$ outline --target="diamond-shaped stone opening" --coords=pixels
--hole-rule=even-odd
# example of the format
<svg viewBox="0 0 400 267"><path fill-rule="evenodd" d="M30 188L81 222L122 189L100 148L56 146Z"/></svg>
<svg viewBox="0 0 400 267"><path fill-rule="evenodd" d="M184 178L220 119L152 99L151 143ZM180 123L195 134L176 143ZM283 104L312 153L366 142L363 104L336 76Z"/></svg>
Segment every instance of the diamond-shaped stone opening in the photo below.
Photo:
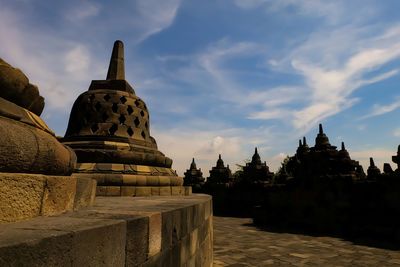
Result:
<svg viewBox="0 0 400 267"><path fill-rule="evenodd" d="M100 111L101 107L102 107L100 103L98 101L95 106L96 111Z"/></svg>
<svg viewBox="0 0 400 267"><path fill-rule="evenodd" d="M147 130L149 127L148 126L148 122L145 122L145 126Z"/></svg>
<svg viewBox="0 0 400 267"><path fill-rule="evenodd" d="M140 123L140 120L136 117L134 121L135 126L138 127Z"/></svg>
<svg viewBox="0 0 400 267"><path fill-rule="evenodd" d="M134 102L137 107L141 106L140 105L140 101L137 99L138 100L134 100L136 101Z"/></svg>
<svg viewBox="0 0 400 267"><path fill-rule="evenodd" d="M129 105L127 109L128 114L131 115L134 111L132 107L132 106Z"/></svg>
<svg viewBox="0 0 400 267"><path fill-rule="evenodd" d="M109 117L106 113L103 113L102 118L103 122L106 122Z"/></svg>
<svg viewBox="0 0 400 267"><path fill-rule="evenodd" d="M127 130L128 135L131 136L134 134L134 133L131 127L130 126Z"/></svg>
<svg viewBox="0 0 400 267"><path fill-rule="evenodd" d="M106 94L104 97L105 102L106 101L109 101L111 98L109 94Z"/></svg>
<svg viewBox="0 0 400 267"><path fill-rule="evenodd" d="M118 109L118 105L115 103L113 103L112 107L112 111L115 113L117 113Z"/></svg>
<svg viewBox="0 0 400 267"><path fill-rule="evenodd" d="M91 127L91 129L92 133L96 133L99 128L97 124L93 124Z"/></svg>
<svg viewBox="0 0 400 267"><path fill-rule="evenodd" d="M126 119L124 115L120 115L120 117L118 119L120 123L120 124L124 124L124 123Z"/></svg>
<svg viewBox="0 0 400 267"><path fill-rule="evenodd" d="M91 95L90 95L89 99L91 102L95 99L95 95L93 94Z"/></svg>
<svg viewBox="0 0 400 267"><path fill-rule="evenodd" d="M141 110L140 114L143 118L145 115L145 114L143 110Z"/></svg>
<svg viewBox="0 0 400 267"><path fill-rule="evenodd" d="M144 131L143 132L142 130L141 135L145 140L146 136L146 135Z"/></svg>
<svg viewBox="0 0 400 267"><path fill-rule="evenodd" d="M125 96L122 96L120 99L121 103L124 104L127 100Z"/></svg>
<svg viewBox="0 0 400 267"><path fill-rule="evenodd" d="M117 130L118 130L118 128L117 124L113 124L110 128L109 130L109 134L112 135L114 135Z"/></svg>

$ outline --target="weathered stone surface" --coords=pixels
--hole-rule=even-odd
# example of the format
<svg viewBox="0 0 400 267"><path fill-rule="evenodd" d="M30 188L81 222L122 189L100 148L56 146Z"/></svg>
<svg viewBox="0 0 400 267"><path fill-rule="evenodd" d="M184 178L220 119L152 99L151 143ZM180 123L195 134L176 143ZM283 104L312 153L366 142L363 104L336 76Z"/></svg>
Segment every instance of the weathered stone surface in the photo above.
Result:
<svg viewBox="0 0 400 267"><path fill-rule="evenodd" d="M0 141L0 172L28 173L36 173L62 175L70 175L74 168L76 160L74 153L68 148L59 143L55 137L46 132L31 126L0 116L0 136L2 137Z"/></svg>
<svg viewBox="0 0 400 267"><path fill-rule="evenodd" d="M41 215L46 216L56 215L66 211L72 210L74 206L75 196L77 183L76 178L70 177L50 176L46 176L46 185L45 183L43 198L42 202Z"/></svg>
<svg viewBox="0 0 400 267"><path fill-rule="evenodd" d="M0 229L0 266L124 266L125 260L126 228L126 222L118 220L83 219L60 216L61 217L37 218L23 222L2 225Z"/></svg>
<svg viewBox="0 0 400 267"><path fill-rule="evenodd" d="M0 173L0 222L12 222L32 218L38 216L46 216L55 215L83 207L93 204L95 193L95 182L85 180L85 186L78 186L77 178L65 176L54 176L35 174ZM76 195L76 189L80 191Z"/></svg>
<svg viewBox="0 0 400 267"><path fill-rule="evenodd" d="M199 234L192 234L200 231L207 232L206 225L210 226L210 220L196 223L204 230L195 229L190 233L185 231L182 225L187 222L182 221L184 211L191 209L202 203L210 202L212 197L205 195L194 195L186 197L148 197L144 198L118 197L99 197L92 207L54 217L37 218L27 221L9 224L3 224L0 228L0 266L26 266L29 262L29 266L172 266L189 266L197 260L205 265L212 256L212 250L207 248L212 247L207 239L210 234L204 238ZM171 237L166 246L163 240L166 236ZM171 227L163 227L169 220ZM194 245L191 252L191 241ZM212 226L207 229L212 232Z"/></svg>
<svg viewBox="0 0 400 267"><path fill-rule="evenodd" d="M94 201L95 201L96 191L96 181L93 179L81 177L76 177L76 191L74 205L74 209L76 210L82 207L93 205Z"/></svg>
<svg viewBox="0 0 400 267"><path fill-rule="evenodd" d="M46 178L42 175L11 174L7 173L0 173L0 222L7 222L21 220L34 217L40 215Z"/></svg>
<svg viewBox="0 0 400 267"><path fill-rule="evenodd" d="M40 115L44 107L44 99L41 95L40 97L38 89L35 85L30 84L28 79L24 73L20 70L11 66L6 62L0 58L0 97L8 100L20 106L29 110L38 115Z"/></svg>

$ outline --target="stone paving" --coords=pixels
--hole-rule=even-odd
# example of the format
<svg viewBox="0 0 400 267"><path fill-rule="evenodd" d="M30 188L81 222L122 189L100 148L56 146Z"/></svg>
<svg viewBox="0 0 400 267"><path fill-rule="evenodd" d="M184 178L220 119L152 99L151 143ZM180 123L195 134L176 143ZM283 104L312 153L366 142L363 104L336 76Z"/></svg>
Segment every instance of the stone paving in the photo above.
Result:
<svg viewBox="0 0 400 267"><path fill-rule="evenodd" d="M394 250L384 249L355 244L349 241L333 237L317 237L297 234L283 233L278 233L261 230L251 224L252 220L249 218L242 218L220 217L214 216L214 267L227 266L233 267L246 266L361 266L374 266L378 267L385 266L400 266L400 250Z"/></svg>

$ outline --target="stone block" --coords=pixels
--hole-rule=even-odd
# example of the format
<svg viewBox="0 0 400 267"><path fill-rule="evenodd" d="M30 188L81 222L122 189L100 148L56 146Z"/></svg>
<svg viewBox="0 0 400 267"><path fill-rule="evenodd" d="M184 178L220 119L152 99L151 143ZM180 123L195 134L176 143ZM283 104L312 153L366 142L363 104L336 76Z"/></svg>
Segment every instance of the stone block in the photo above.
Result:
<svg viewBox="0 0 400 267"><path fill-rule="evenodd" d="M42 215L47 216L59 214L66 211L73 209L74 205L75 196L77 183L75 177L49 176L46 179L45 190L44 190L42 206Z"/></svg>
<svg viewBox="0 0 400 267"><path fill-rule="evenodd" d="M211 204L212 205L211 201L209 202L204 203L204 209L205 213L204 218L207 220L212 214L212 208Z"/></svg>
<svg viewBox="0 0 400 267"><path fill-rule="evenodd" d="M137 183L136 175L123 175L123 184L126 185L135 186Z"/></svg>
<svg viewBox="0 0 400 267"><path fill-rule="evenodd" d="M150 215L149 216L149 249L148 253L149 257L151 257L157 254L161 251L162 230L162 217L160 213L155 213Z"/></svg>
<svg viewBox="0 0 400 267"><path fill-rule="evenodd" d="M160 176L158 177L159 179L159 185L162 186L170 186L171 184L170 180L171 180L169 176Z"/></svg>
<svg viewBox="0 0 400 267"><path fill-rule="evenodd" d="M182 192L183 188L179 186L171 186L171 195L182 195Z"/></svg>
<svg viewBox="0 0 400 267"><path fill-rule="evenodd" d="M134 186L121 186L121 196L131 196L131 197L136 195L136 187Z"/></svg>
<svg viewBox="0 0 400 267"><path fill-rule="evenodd" d="M137 175L136 178L136 185L139 186L146 186L147 184L147 176L141 175Z"/></svg>
<svg viewBox="0 0 400 267"><path fill-rule="evenodd" d="M154 196L159 196L160 194L160 188L155 186L151 186L151 195Z"/></svg>
<svg viewBox="0 0 400 267"><path fill-rule="evenodd" d="M127 226L126 249L126 266L139 266L144 263L147 259L149 248L149 217L141 217L143 218L131 219L127 219Z"/></svg>
<svg viewBox="0 0 400 267"><path fill-rule="evenodd" d="M56 217L37 218L27 221L16 223L3 225L0 229L0 266L112 266L124 266L125 251L126 224L124 221L112 220L82 219L63 216Z"/></svg>
<svg viewBox="0 0 400 267"><path fill-rule="evenodd" d="M161 186L160 189L160 196L170 196L171 194L171 187L169 186Z"/></svg>
<svg viewBox="0 0 400 267"><path fill-rule="evenodd" d="M187 196L192 194L192 187L190 186L184 186L184 195Z"/></svg>
<svg viewBox="0 0 400 267"><path fill-rule="evenodd" d="M193 256L195 255L197 250L199 247L198 233L198 229L196 229L191 232L189 237L190 239L190 255Z"/></svg>
<svg viewBox="0 0 400 267"><path fill-rule="evenodd" d="M119 186L106 186L106 196L121 196L121 187Z"/></svg>
<svg viewBox="0 0 400 267"><path fill-rule="evenodd" d="M106 188L108 187L104 186L97 186L96 189L96 196L106 196Z"/></svg>
<svg viewBox="0 0 400 267"><path fill-rule="evenodd" d="M162 232L161 245L161 249L162 251L168 249L170 249L172 246L172 239L173 227L172 212L170 211L168 212L163 212L162 215Z"/></svg>
<svg viewBox="0 0 400 267"><path fill-rule="evenodd" d="M136 189L136 196L151 196L151 187L141 186L137 186Z"/></svg>
<svg viewBox="0 0 400 267"><path fill-rule="evenodd" d="M46 179L43 175L20 174L4 173L0 173L0 222L9 222L21 220L41 215L40 214L42 203L42 199L44 191L44 187Z"/></svg>
<svg viewBox="0 0 400 267"><path fill-rule="evenodd" d="M146 185L151 186L158 186L159 184L159 176L148 176L146 181Z"/></svg>
<svg viewBox="0 0 400 267"><path fill-rule="evenodd" d="M76 177L77 182L76 187L76 191L74 203L74 210L92 205L93 205L95 199L96 193L96 180L90 178L80 177Z"/></svg>
<svg viewBox="0 0 400 267"><path fill-rule="evenodd" d="M190 256L190 236L188 235L181 239L181 244L180 257L181 263L185 263L189 260Z"/></svg>

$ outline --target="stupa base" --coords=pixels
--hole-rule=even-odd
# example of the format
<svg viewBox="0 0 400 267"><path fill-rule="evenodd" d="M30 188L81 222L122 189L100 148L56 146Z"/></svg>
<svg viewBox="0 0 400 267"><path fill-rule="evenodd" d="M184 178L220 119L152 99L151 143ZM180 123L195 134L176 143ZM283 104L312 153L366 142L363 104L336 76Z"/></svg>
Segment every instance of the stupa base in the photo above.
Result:
<svg viewBox="0 0 400 267"><path fill-rule="evenodd" d="M192 191L190 186L183 186L183 178L175 175L151 175L151 173L143 174L107 173L83 172L79 173L74 173L73 176L95 179L97 182L96 196L152 196L191 195Z"/></svg>

